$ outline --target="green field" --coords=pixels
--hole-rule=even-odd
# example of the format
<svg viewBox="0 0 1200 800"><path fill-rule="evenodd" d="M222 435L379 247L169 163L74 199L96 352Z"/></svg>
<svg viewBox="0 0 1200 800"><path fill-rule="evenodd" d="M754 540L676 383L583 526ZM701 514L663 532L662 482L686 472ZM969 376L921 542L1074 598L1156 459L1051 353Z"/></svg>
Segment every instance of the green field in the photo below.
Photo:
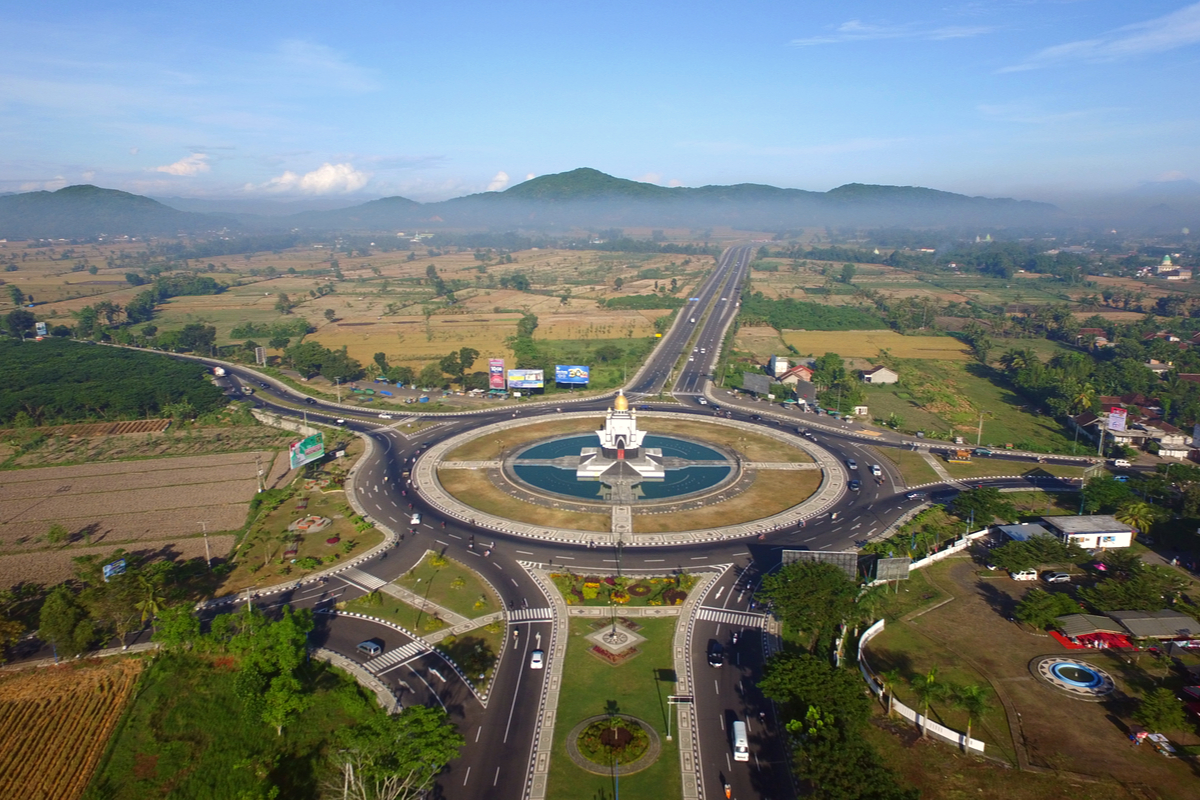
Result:
<svg viewBox="0 0 1200 800"><path fill-rule="evenodd" d="M394 582L420 595L427 600L468 618L473 618L486 615L501 608L500 602L491 590L480 578L476 572L451 559L441 559L441 566L435 565L435 553L427 552L420 562Z"/></svg>
<svg viewBox="0 0 1200 800"><path fill-rule="evenodd" d="M643 771L620 778L620 796L629 800L672 800L682 797L678 740L672 720L674 742L665 741L668 707L666 697L675 692L675 682L657 679L665 673L673 674L672 641L676 619L639 619L639 634L648 639L638 646L642 653L617 668L587 653L591 645L582 637L592 631L590 619L571 618L569 642L564 665L560 665L563 677L556 719L548 796L552 800L607 800L615 795L613 778L588 772L576 767L566 754L566 736L575 725L588 717L605 714L611 704L615 704L619 713L635 716L656 729L662 744L662 753L654 764Z"/></svg>

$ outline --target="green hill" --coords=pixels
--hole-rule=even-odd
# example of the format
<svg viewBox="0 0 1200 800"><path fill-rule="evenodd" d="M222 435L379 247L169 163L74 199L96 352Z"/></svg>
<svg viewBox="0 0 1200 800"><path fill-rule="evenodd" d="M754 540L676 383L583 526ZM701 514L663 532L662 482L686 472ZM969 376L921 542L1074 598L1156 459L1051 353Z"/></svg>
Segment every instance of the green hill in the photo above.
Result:
<svg viewBox="0 0 1200 800"><path fill-rule="evenodd" d="M17 239L30 238L89 238L105 234L112 236L167 235L182 233L199 233L233 227L229 217L179 211L146 197L125 192L88 185L75 185L52 192L40 191L0 197L0 237Z"/></svg>

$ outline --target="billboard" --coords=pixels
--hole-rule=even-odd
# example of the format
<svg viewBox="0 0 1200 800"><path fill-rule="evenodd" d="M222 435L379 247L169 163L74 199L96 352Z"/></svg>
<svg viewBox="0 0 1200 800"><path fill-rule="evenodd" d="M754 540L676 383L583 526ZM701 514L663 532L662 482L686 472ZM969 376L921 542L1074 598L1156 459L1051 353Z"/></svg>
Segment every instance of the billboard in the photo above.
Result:
<svg viewBox="0 0 1200 800"><path fill-rule="evenodd" d="M807 561L830 564L843 570L852 580L856 580L858 575L858 564L859 556L857 550L843 551L811 551L784 549L781 554L783 567L801 561Z"/></svg>
<svg viewBox="0 0 1200 800"><path fill-rule="evenodd" d="M589 383L590 377L589 373L590 369L588 366L566 365L555 365L555 379L556 383L585 385Z"/></svg>
<svg viewBox="0 0 1200 800"><path fill-rule="evenodd" d="M324 454L323 434L319 432L293 444L289 447L290 468L294 469L321 458Z"/></svg>
<svg viewBox="0 0 1200 800"><path fill-rule="evenodd" d="M1126 431L1127 410L1123 408L1113 408L1108 415L1107 429L1110 431Z"/></svg>
<svg viewBox="0 0 1200 800"><path fill-rule="evenodd" d="M43 337L48 335L47 328L47 322L35 322L35 331L37 336L41 336Z"/></svg>
<svg viewBox="0 0 1200 800"><path fill-rule="evenodd" d="M507 378L508 388L513 389L540 388L544 388L544 370L519 370L507 370Z"/></svg>
<svg viewBox="0 0 1200 800"><path fill-rule="evenodd" d="M498 389L502 390L506 388L505 381L504 359L489 359L489 387L492 389Z"/></svg>

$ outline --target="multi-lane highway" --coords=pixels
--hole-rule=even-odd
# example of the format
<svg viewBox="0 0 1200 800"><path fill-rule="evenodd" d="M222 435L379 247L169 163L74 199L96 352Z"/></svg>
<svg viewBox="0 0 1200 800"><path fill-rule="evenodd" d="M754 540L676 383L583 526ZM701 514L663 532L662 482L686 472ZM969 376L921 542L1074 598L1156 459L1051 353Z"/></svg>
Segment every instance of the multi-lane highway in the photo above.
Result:
<svg viewBox="0 0 1200 800"><path fill-rule="evenodd" d="M612 548L592 549L512 537L439 516L404 478L418 457L432 443L464 431L513 417L512 409L502 408L440 418L437 424L414 433L402 433L401 420L381 420L378 414L310 403L281 384L242 367L225 365L234 387L255 388L254 401L281 414L342 423L374 443L354 474L353 491L360 509L400 536L392 549L320 582L253 599L263 607L295 606L316 608L318 624L312 642L358 662L400 696L402 703L441 704L467 739L461 755L439 778L442 796L461 798L526 798L532 785L535 731L545 680L559 665L532 670L529 655L536 647L552 653L552 604L519 562L568 566L580 574L613 572L618 561ZM738 798L795 796L784 747L783 724L755 687L767 654L766 617L751 607L760 577L779 566L781 549L842 550L878 534L922 501L908 498L901 476L869 446L905 446L899 437L881 435L868 444L854 431L804 413L770 414L747 402L725 402L722 414L738 420L780 427L829 451L860 484L818 517L759 539L668 547L626 545L620 560L624 568L662 571L731 565L703 599L694 619L691 660L703 796L717 799L727 781ZM494 587L510 614L506 643L485 705L445 660L423 643L379 622L332 614L334 602L358 596L400 576L427 549L435 549L475 568ZM725 332L734 318L752 251L744 245L727 250L626 391L651 407L704 418L714 412L696 400L711 391L711 372ZM748 724L751 761L732 762L729 728L736 719ZM383 652L373 656L357 652L357 643L374 638L383 641ZM603 411L610 401L603 398L573 403L571 409ZM711 643L720 644L726 655L721 666L710 666L707 655ZM522 417L557 413L552 405L522 407ZM655 404L653 396L671 390L685 402ZM1022 486L1024 478L989 479L993 485ZM932 492L954 492L955 486L929 487ZM872 463L882 466L878 478L870 473ZM421 513L421 522L412 525L412 513Z"/></svg>

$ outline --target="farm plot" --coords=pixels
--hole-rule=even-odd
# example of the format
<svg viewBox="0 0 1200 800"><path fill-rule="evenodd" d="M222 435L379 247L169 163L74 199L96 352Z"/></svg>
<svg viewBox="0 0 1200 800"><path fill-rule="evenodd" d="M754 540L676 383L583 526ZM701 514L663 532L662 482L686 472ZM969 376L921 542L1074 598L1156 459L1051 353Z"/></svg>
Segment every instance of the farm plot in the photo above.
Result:
<svg viewBox="0 0 1200 800"><path fill-rule="evenodd" d="M905 336L893 331L853 331L825 332L793 331L783 331L782 337L784 342L793 346L801 353L810 353L817 356L831 351L845 358L874 359L881 350L886 350L895 358L924 359L944 361L967 361L969 356L966 346L961 342L951 337L927 336Z"/></svg>
<svg viewBox="0 0 1200 800"><path fill-rule="evenodd" d="M103 663L22 671L0 680L0 788L0 796L7 798L37 798L41 800L72 800L79 797L86 787L142 670L143 661L111 659Z"/></svg>
<svg viewBox="0 0 1200 800"><path fill-rule="evenodd" d="M246 453L22 470L6 473L0 492L0 549L6 554L85 541L89 544L167 542L199 534L203 520L208 531L234 530L242 526L250 500L256 492L258 463L269 467L275 459L274 453ZM48 542L44 539L53 525L62 525L67 531L65 542Z"/></svg>

